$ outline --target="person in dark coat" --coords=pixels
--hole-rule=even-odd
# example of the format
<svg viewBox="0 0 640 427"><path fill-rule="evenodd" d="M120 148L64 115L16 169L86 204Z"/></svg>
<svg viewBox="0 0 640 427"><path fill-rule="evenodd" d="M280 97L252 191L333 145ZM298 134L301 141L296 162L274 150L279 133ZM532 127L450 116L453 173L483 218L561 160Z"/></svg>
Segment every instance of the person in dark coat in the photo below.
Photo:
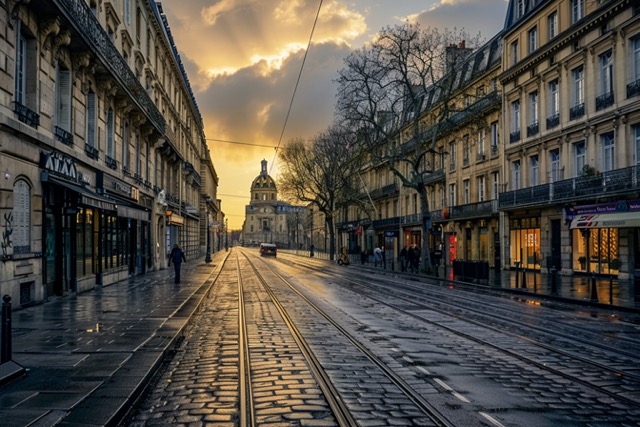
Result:
<svg viewBox="0 0 640 427"><path fill-rule="evenodd" d="M406 272L407 268L407 259L408 255L407 251L407 247L405 244L401 250L399 256L401 270L402 272Z"/></svg>
<svg viewBox="0 0 640 427"><path fill-rule="evenodd" d="M174 283L179 285L180 281L180 275L181 265L183 261L186 262L186 258L183 251L176 242L174 245L169 257L169 266L172 262L174 266L175 276Z"/></svg>

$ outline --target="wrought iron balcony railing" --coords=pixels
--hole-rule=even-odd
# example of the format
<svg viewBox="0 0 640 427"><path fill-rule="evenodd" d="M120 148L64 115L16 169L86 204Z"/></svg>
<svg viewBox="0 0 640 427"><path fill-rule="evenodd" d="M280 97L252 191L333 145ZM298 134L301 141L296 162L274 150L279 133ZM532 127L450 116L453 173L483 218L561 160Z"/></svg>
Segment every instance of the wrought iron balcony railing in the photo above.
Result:
<svg viewBox="0 0 640 427"><path fill-rule="evenodd" d="M98 149L88 144L85 144L85 152L89 158L96 160L100 159L99 158L99 153Z"/></svg>
<svg viewBox="0 0 640 427"><path fill-rule="evenodd" d="M452 206L448 209L449 215L449 219L455 220L458 219L467 219L494 216L498 215L498 200L491 200L463 205Z"/></svg>
<svg viewBox="0 0 640 427"><path fill-rule="evenodd" d="M527 137L530 137L539 133L539 122L535 122L527 127Z"/></svg>
<svg viewBox="0 0 640 427"><path fill-rule="evenodd" d="M543 205L551 203L562 203L613 195L640 189L640 166L634 166L626 168L613 170L594 175L576 177L555 182L506 192L499 194L499 208L504 209L537 205Z"/></svg>
<svg viewBox="0 0 640 427"><path fill-rule="evenodd" d="M596 97L595 103L596 107L596 111L598 111L613 105L614 101L614 92L610 92Z"/></svg>
<svg viewBox="0 0 640 427"><path fill-rule="evenodd" d="M635 80L637 81L632 82L627 85L627 98L633 97L639 95L640 95L640 80Z"/></svg>
<svg viewBox="0 0 640 427"><path fill-rule="evenodd" d="M555 113L554 115L548 117L546 121L546 125L547 129L551 129L557 127L560 123L560 115L559 113Z"/></svg>
<svg viewBox="0 0 640 427"><path fill-rule="evenodd" d="M108 167L114 170L115 170L118 168L118 164L117 160L107 155L105 157L105 163L107 166Z"/></svg>
<svg viewBox="0 0 640 427"><path fill-rule="evenodd" d="M165 120L142 85L136 77L116 48L110 38L84 0L53 0L69 19L68 23L101 60L103 66L110 70L113 78L119 82L124 90L130 95L131 101L138 104L156 128L163 134L165 127Z"/></svg>
<svg viewBox="0 0 640 427"><path fill-rule="evenodd" d="M585 105L586 104L583 103L576 105L570 109L569 120L574 120L584 116L585 112Z"/></svg>
<svg viewBox="0 0 640 427"><path fill-rule="evenodd" d="M511 132L510 135L510 142L512 143L516 142L520 140L520 130L516 130L518 131Z"/></svg>
<svg viewBox="0 0 640 427"><path fill-rule="evenodd" d="M39 126L39 120L40 116L35 112L31 110L26 106L16 101L14 104L14 111L18 118L18 120L26 124L31 127L36 128Z"/></svg>
<svg viewBox="0 0 640 427"><path fill-rule="evenodd" d="M65 130L58 126L54 126L54 133L56 138L64 144L69 146L73 146L73 135L69 132Z"/></svg>

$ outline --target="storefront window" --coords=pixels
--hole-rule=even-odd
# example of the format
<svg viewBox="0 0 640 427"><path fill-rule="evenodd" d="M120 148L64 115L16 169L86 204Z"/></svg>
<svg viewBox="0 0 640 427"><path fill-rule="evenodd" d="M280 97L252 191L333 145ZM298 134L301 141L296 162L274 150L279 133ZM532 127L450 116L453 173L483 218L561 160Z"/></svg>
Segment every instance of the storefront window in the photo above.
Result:
<svg viewBox="0 0 640 427"><path fill-rule="evenodd" d="M510 257L511 265L515 266L517 262L521 268L536 269L540 269L540 231L539 218L534 217L530 218L522 218L510 220Z"/></svg>
<svg viewBox="0 0 640 427"><path fill-rule="evenodd" d="M618 229L614 228L608 229L605 228L601 229L573 230L573 268L575 271L588 272L599 274L610 274L617 275L619 270L620 265L618 255Z"/></svg>

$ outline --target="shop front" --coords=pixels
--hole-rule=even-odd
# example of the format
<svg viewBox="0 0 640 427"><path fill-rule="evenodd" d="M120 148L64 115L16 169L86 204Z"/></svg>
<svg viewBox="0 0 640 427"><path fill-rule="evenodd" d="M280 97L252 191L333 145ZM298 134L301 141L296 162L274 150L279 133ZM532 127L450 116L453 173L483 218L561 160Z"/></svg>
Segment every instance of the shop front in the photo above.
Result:
<svg viewBox="0 0 640 427"><path fill-rule="evenodd" d="M573 270L580 273L618 276L623 279L629 278L634 269L634 255L637 251L638 241L636 237L640 228L640 199L630 201L620 201L613 203L581 206L575 207L570 226L572 239L572 262Z"/></svg>
<svg viewBox="0 0 640 427"><path fill-rule="evenodd" d="M96 193L91 186L93 178L90 172L79 170L75 160L69 156L59 152L41 153L41 180L43 187L43 236L44 254L43 261L45 296L62 295L72 292L81 292L92 288L101 283L107 265L118 264L117 259L110 263L108 257L117 258L119 253L118 238L119 230L110 219L116 217L117 208L114 202Z"/></svg>
<svg viewBox="0 0 640 427"><path fill-rule="evenodd" d="M509 265L513 267L535 270L540 269L541 265L540 251L541 247L540 220L540 216L529 216L531 217L509 218Z"/></svg>
<svg viewBox="0 0 640 427"><path fill-rule="evenodd" d="M122 259L120 264L126 267L127 275L143 274L152 266L151 215L148 207L151 203L151 198L145 204L138 188L102 172L97 173L97 187L99 192L115 202L117 206L115 218L108 218L108 222L115 223L119 234L117 238Z"/></svg>

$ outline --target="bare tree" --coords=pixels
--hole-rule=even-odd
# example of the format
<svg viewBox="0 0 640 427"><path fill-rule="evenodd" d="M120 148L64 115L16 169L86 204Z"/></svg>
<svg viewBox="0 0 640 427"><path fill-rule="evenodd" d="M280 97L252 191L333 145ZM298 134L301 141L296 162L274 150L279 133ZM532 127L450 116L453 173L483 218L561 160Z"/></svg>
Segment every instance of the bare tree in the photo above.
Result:
<svg viewBox="0 0 640 427"><path fill-rule="evenodd" d="M413 189L418 193L422 211L422 235L421 256L425 271L431 271L429 240L431 220L428 198L430 176L437 168L436 162L443 153L436 152L436 143L450 128L449 118L460 109L460 103L456 100L459 70L460 66L472 51L471 46L479 44L479 36L472 41L464 31L440 31L434 28L423 30L416 24L408 23L402 26L388 27L382 30L371 44L351 54L345 61L345 67L339 71L338 81L339 86L337 110L339 117L359 132L359 142L368 147L372 164L386 166L401 182L404 187Z"/></svg>
<svg viewBox="0 0 640 427"><path fill-rule="evenodd" d="M280 190L288 197L314 205L324 214L326 224L330 234L330 258L334 260L335 248L335 216L339 209L354 200L360 192L357 186L358 182L355 178L362 165L360 153L356 150L355 135L335 124L308 142L301 139L293 139L280 151L279 156L282 163L279 181Z"/></svg>

